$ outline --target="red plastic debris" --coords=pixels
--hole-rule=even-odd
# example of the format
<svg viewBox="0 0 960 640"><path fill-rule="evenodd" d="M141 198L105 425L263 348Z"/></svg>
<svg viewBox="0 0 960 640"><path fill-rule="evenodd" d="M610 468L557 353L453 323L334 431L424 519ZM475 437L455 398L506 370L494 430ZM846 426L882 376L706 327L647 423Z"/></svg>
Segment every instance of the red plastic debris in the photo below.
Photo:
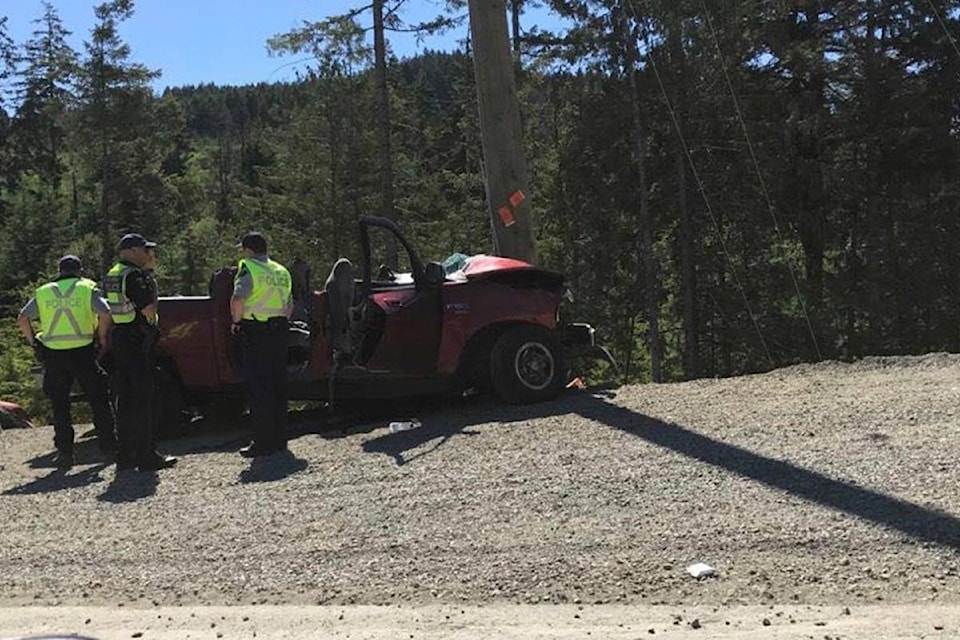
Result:
<svg viewBox="0 0 960 640"><path fill-rule="evenodd" d="M34 426L23 409L18 405L11 402L0 400L0 427L5 428L31 428Z"/></svg>

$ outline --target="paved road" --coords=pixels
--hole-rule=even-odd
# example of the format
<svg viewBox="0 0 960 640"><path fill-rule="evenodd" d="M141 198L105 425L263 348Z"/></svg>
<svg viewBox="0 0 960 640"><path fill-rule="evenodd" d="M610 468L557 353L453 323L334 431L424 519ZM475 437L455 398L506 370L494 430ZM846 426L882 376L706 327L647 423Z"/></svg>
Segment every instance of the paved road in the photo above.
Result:
<svg viewBox="0 0 960 640"><path fill-rule="evenodd" d="M715 607L711 606L523 605L390 607L386 606L244 606L128 608L92 607L32 607L0 608L0 638L26 634L69 633L105 640L128 638L159 640L256 638L260 640L338 638L390 640L430 638L452 640L484 638L512 638L520 640L591 638L611 640L646 638L792 639L861 638L888 640L907 638L960 638L960 607L919 605L819 606Z"/></svg>

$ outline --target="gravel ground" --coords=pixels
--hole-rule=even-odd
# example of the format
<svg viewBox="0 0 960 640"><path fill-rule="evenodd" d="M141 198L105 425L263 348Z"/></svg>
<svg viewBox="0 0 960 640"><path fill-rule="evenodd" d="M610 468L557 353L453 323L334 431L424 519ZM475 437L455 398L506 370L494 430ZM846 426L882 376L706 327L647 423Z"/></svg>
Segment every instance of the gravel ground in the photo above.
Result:
<svg viewBox="0 0 960 640"><path fill-rule="evenodd" d="M96 462L94 442L81 443L79 464L66 474L49 467L52 431L49 427L0 433L0 605L61 605L402 604L415 605L546 603L712 605L960 604L960 469L960 355L932 354L791 367L756 376L571 393L550 404L518 408L478 402L426 413L420 429L390 435L382 420L356 427L344 436L321 432L308 411L293 416L303 434L291 442L292 455L252 464L237 455L242 433L221 431L165 443L166 450L183 456L178 467L155 474L115 473L114 467ZM716 576L696 581L685 569L698 561L716 568Z"/></svg>

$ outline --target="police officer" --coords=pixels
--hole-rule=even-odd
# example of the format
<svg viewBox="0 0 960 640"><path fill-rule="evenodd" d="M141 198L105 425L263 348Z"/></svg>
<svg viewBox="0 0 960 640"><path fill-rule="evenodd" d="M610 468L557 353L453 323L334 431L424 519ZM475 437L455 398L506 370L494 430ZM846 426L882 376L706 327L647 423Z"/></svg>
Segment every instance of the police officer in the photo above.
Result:
<svg viewBox="0 0 960 640"><path fill-rule="evenodd" d="M97 289L94 281L81 277L82 263L76 255L65 255L59 261L59 274L55 280L40 287L20 312L17 322L23 334L38 353L44 365L43 389L52 403L56 450L55 465L66 470L74 464L74 436L70 406L70 392L75 380L79 383L91 407L100 451L107 456L115 455L114 417L109 402L107 375L99 365L98 357L106 347L111 323L109 308ZM41 331L35 334L30 320L39 320Z"/></svg>
<svg viewBox="0 0 960 640"><path fill-rule="evenodd" d="M155 243L134 232L123 236L119 244L119 262L112 267L104 279L104 288L114 324L111 335L114 369L113 373L114 389L117 400L118 471L136 468L142 471L153 471L174 466L178 458L159 454L156 449L157 408L155 404L155 388L156 346L158 337L157 288L152 272L156 266Z"/></svg>
<svg viewBox="0 0 960 640"><path fill-rule="evenodd" d="M291 297L291 277L287 269L267 256L267 240L257 231L245 235L238 247L242 252L230 305L233 324L232 331L240 342L242 358L241 368L245 394L249 406L253 430L252 442L240 450L241 455L248 458L270 455L287 449L287 357L288 321L293 309Z"/></svg>

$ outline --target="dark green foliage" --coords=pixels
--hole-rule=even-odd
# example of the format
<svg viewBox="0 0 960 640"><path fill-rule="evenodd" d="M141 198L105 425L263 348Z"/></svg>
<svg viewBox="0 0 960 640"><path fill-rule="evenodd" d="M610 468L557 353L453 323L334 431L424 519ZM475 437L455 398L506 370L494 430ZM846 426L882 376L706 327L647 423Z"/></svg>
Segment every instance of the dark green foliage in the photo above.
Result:
<svg viewBox="0 0 960 640"><path fill-rule="evenodd" d="M14 323L7 321L0 329L0 345L4 346L0 354L0 398L19 403L31 418L41 423L50 418L50 410L49 403L34 379L31 369L37 365L31 348L17 338L19 332Z"/></svg>
<svg viewBox="0 0 960 640"><path fill-rule="evenodd" d="M70 33L61 22L55 8L46 3L44 15L34 22L37 26L30 39L24 44L17 81L15 85L15 100L18 105L11 127L11 143L14 155L14 163L11 174L35 172L50 186L56 187L64 169L62 160L65 144L67 111L73 98L72 88L77 70L77 53L65 42Z"/></svg>
<svg viewBox="0 0 960 640"><path fill-rule="evenodd" d="M573 25L569 33L520 32L525 64L521 94L532 205L542 265L565 273L576 297L565 316L594 323L633 381L650 379L648 304L659 307L664 379L728 375L816 359L960 349L960 3L956 0L725 2L714 0L551 0L548 5ZM318 287L338 255L357 259L355 220L379 212L381 202L375 94L367 42L355 18L305 26L270 43L274 50L311 52L317 63L297 82L228 87L210 85L170 88L159 98L147 88L153 72L133 62L115 27L132 12L132 3L118 0L97 7L98 24L79 57L62 44L66 31L49 5L28 43L9 43L0 20L0 85L9 99L0 115L0 307L7 323L64 251L80 253L93 276L100 275L122 230L137 229L160 240L160 281L163 293L204 294L212 270L236 261L235 239L249 229L263 229L280 261L306 260ZM428 52L410 60L387 59L395 208L404 229L427 260L491 250L472 63L469 54ZM4 393L29 404L26 356L10 330L2 339ZM652 246L645 244L639 220L641 162L645 170ZM627 64L631 30L639 33L637 92L630 88ZM638 148L631 109L638 104L643 127L642 152ZM660 284L652 294L643 277L652 264Z"/></svg>

